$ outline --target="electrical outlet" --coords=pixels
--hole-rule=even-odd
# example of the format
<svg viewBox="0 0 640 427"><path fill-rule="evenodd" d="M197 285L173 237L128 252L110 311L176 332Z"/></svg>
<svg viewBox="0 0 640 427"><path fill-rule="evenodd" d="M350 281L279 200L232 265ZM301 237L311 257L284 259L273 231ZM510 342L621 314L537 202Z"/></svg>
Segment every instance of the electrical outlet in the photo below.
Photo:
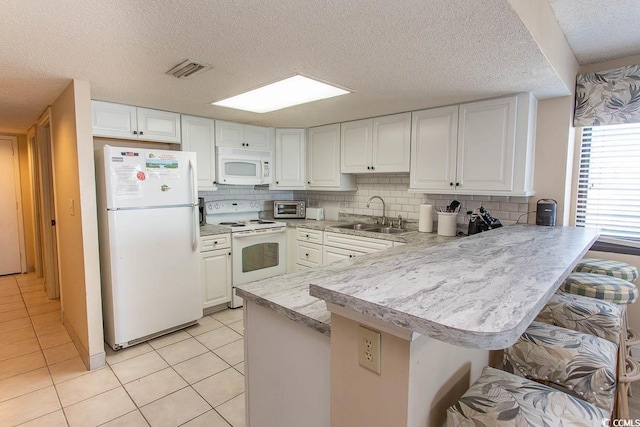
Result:
<svg viewBox="0 0 640 427"><path fill-rule="evenodd" d="M359 365L380 374L380 369L381 337L380 332L378 332L359 325L358 336Z"/></svg>

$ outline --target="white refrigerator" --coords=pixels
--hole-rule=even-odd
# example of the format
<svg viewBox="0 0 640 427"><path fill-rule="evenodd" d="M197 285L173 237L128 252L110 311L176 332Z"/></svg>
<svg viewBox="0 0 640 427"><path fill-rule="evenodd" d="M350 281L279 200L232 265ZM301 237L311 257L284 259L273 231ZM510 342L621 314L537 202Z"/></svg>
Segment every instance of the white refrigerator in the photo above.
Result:
<svg viewBox="0 0 640 427"><path fill-rule="evenodd" d="M104 329L106 342L114 349L123 348L192 324L202 316L202 296L200 288L199 225L195 153L106 146L96 151L96 171Z"/></svg>

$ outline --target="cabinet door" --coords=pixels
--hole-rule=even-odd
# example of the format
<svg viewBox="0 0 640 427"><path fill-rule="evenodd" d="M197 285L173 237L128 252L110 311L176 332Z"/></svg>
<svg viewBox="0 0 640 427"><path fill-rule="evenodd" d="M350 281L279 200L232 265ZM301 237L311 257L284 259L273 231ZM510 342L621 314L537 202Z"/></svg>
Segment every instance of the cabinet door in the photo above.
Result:
<svg viewBox="0 0 640 427"><path fill-rule="evenodd" d="M341 173L364 173L371 172L373 167L372 154L372 143L373 123L373 119L368 119L350 122L341 123Z"/></svg>
<svg viewBox="0 0 640 427"><path fill-rule="evenodd" d="M355 255L353 251L340 248L330 247L325 245L323 248L323 252L322 257L323 265L327 265L332 263L338 261L351 258Z"/></svg>
<svg viewBox="0 0 640 427"><path fill-rule="evenodd" d="M216 305L223 304L230 301L231 297L231 253L229 249L220 250L201 253L201 271L202 277L201 281L202 285L204 306L205 309Z"/></svg>
<svg viewBox="0 0 640 427"><path fill-rule="evenodd" d="M273 128L269 128L249 125L245 125L244 134L245 144L245 148L260 150L270 150L272 138Z"/></svg>
<svg viewBox="0 0 640 427"><path fill-rule="evenodd" d="M182 151L192 151L197 153L197 181L199 190L215 190L216 186L214 185L215 177L215 150L214 141L215 133L214 120L198 117L187 116L183 115L181 118L182 142Z"/></svg>
<svg viewBox="0 0 640 427"><path fill-rule="evenodd" d="M308 130L307 151L307 183L309 187L340 187L340 124L329 125L311 128Z"/></svg>
<svg viewBox="0 0 640 427"><path fill-rule="evenodd" d="M180 114L171 112L142 108L137 108L138 136L139 140L175 143L179 144L181 141L181 137Z"/></svg>
<svg viewBox="0 0 640 427"><path fill-rule="evenodd" d="M394 115L375 118L373 120L372 159L372 168L373 172L390 173L409 172L410 168L410 146L411 124L411 113L403 113Z"/></svg>
<svg viewBox="0 0 640 427"><path fill-rule="evenodd" d="M457 178L459 192L472 191L513 191L516 104L517 96L503 98L460 105L460 112L458 133Z"/></svg>
<svg viewBox="0 0 640 427"><path fill-rule="evenodd" d="M458 106L451 106L420 111L412 113L411 154L410 189L436 190L454 190L456 171L456 162L458 118Z"/></svg>
<svg viewBox="0 0 640 427"><path fill-rule="evenodd" d="M292 189L295 188L304 189L306 185L305 180L306 146L305 133L305 129L276 129L275 148L275 183L271 186L277 189L282 188Z"/></svg>
<svg viewBox="0 0 640 427"><path fill-rule="evenodd" d="M238 148L243 148L245 143L244 129L245 125L237 123L218 120L215 121L215 146Z"/></svg>
<svg viewBox="0 0 640 427"><path fill-rule="evenodd" d="M94 136L99 136L130 139L137 139L137 107L127 105L117 104L99 101L92 101L92 127Z"/></svg>

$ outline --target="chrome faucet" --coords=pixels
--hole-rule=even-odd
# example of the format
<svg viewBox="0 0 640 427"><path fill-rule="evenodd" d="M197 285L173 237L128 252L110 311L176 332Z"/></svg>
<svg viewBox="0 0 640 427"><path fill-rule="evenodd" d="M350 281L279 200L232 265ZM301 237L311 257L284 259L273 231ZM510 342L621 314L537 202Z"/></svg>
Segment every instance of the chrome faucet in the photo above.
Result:
<svg viewBox="0 0 640 427"><path fill-rule="evenodd" d="M382 202L382 212L381 225L386 225L385 208L385 203L383 199L379 196L375 195L376 196L372 196L368 201L366 206L367 206L368 209L370 207L370 203L372 200L377 198L378 199Z"/></svg>

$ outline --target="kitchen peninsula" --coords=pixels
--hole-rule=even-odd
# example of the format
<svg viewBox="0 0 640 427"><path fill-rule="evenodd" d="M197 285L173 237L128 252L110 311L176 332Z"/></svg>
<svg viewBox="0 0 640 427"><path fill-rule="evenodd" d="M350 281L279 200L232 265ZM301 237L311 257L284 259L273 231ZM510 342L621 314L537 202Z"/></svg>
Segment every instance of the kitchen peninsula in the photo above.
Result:
<svg viewBox="0 0 640 427"><path fill-rule="evenodd" d="M523 226L507 227L461 239L442 241L437 236L417 244L410 244L367 256L243 286L241 292L247 303L245 310L245 345L248 421L266 425L346 426L351 425L442 425L445 409L461 395L489 361L489 350L504 348L514 343L599 235L593 230L568 227ZM381 333L380 375L358 364L358 333L360 325Z"/></svg>

